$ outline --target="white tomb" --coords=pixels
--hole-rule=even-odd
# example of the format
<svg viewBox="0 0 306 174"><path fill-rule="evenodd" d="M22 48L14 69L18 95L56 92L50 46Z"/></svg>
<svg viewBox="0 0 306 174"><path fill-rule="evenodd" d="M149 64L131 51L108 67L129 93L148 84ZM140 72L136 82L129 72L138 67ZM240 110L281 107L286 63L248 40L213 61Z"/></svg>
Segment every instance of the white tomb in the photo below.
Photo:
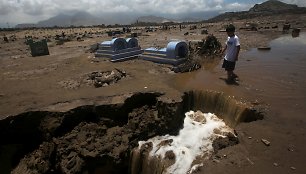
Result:
<svg viewBox="0 0 306 174"><path fill-rule="evenodd" d="M143 52L139 46L138 44L138 40L135 38L126 38L128 39L120 38L115 38L110 41L105 41L100 44L98 49L95 54L95 57L102 57L111 58L112 63L113 62L117 61L121 61L137 57L137 56Z"/></svg>
<svg viewBox="0 0 306 174"><path fill-rule="evenodd" d="M187 60L188 52L188 45L183 41L171 41L173 42L169 42L166 48L158 49L153 47L145 49L144 52L140 56L142 59L158 63L167 64L178 65L186 61Z"/></svg>

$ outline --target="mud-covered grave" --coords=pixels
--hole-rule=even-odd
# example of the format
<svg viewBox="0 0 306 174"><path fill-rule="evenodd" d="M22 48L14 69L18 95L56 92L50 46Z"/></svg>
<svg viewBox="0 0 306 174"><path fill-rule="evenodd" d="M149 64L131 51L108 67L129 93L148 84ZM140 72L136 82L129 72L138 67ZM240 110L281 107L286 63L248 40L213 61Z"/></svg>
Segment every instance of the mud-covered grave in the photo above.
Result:
<svg viewBox="0 0 306 174"><path fill-rule="evenodd" d="M63 88L68 89L76 89L83 85L92 86L93 86L97 88L101 87L105 87L116 83L122 79L130 76L123 70L122 70L115 68L115 69L107 71L96 71L84 74L77 78L64 80L57 83Z"/></svg>

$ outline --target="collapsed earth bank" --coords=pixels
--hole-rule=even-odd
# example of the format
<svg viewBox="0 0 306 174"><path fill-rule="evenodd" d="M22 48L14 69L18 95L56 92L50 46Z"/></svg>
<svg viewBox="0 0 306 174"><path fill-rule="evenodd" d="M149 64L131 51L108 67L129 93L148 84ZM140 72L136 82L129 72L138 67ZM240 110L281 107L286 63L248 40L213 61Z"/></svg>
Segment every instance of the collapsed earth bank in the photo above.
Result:
<svg viewBox="0 0 306 174"><path fill-rule="evenodd" d="M154 92L148 93L137 93L121 97L121 101L117 101L109 104L93 105L89 105L81 106L65 112L33 111L9 117L0 121L0 136L1 142L0 147L0 156L1 168L5 173L85 173L140 173L148 170L144 168L140 165L132 164L138 161L132 160L132 153L133 149L138 148L138 142L147 140L152 137L166 135L177 135L183 126L186 112L191 110L214 113L222 119L229 126L233 128L240 122L248 122L263 118L263 114L251 105L237 101L233 98L227 96L222 93L211 91L191 91L183 94L180 100L176 101L165 97L163 94ZM216 139L213 144L214 151L239 143L237 136L228 134L228 136ZM134 166L133 171L131 171L131 166Z"/></svg>

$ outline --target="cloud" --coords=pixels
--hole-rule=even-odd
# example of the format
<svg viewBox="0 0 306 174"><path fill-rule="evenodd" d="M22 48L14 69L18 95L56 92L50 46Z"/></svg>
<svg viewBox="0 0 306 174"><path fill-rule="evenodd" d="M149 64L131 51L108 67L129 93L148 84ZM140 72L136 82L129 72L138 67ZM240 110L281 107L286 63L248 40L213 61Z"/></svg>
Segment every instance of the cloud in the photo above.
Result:
<svg viewBox="0 0 306 174"><path fill-rule="evenodd" d="M0 15L6 15L12 12L17 10L18 8L14 5L17 3L11 0L0 0Z"/></svg>
<svg viewBox="0 0 306 174"><path fill-rule="evenodd" d="M261 3L265 0L174 0L101 0L25 0L0 0L0 23L4 23L9 22L14 23L25 22L35 22L49 18L61 13L66 13L78 11L85 11L99 16L108 15L108 16L114 13L131 14L131 16L144 15L152 15L168 17L179 16L191 14L202 14L216 12L248 10L257 3ZM306 0L280 0L287 3L295 4L306 7Z"/></svg>
<svg viewBox="0 0 306 174"><path fill-rule="evenodd" d="M290 4L295 4L301 7L306 7L306 1L304 0L281 0L284 2Z"/></svg>

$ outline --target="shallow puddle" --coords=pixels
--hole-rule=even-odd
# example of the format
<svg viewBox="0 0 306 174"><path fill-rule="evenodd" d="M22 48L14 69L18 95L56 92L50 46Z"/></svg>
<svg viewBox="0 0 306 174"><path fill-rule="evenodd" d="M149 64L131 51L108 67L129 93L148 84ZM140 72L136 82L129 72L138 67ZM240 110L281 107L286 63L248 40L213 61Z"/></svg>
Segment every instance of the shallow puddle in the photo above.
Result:
<svg viewBox="0 0 306 174"><path fill-rule="evenodd" d="M174 87L182 90L193 89L201 90L206 89L219 91L223 91L228 95L232 95L240 98L257 101L269 104L277 110L283 110L287 114L292 114L292 116L301 116L306 110L305 104L306 100L306 33L301 33L299 37L294 38L290 35L285 35L272 41L269 45L272 49L268 50L259 50L255 48L247 52L241 54L237 63L235 72L238 74L240 80L234 84L227 84L219 77L226 77L226 73L221 67L221 57L219 64L213 69L202 68L202 69L191 73L179 74L175 80Z"/></svg>

